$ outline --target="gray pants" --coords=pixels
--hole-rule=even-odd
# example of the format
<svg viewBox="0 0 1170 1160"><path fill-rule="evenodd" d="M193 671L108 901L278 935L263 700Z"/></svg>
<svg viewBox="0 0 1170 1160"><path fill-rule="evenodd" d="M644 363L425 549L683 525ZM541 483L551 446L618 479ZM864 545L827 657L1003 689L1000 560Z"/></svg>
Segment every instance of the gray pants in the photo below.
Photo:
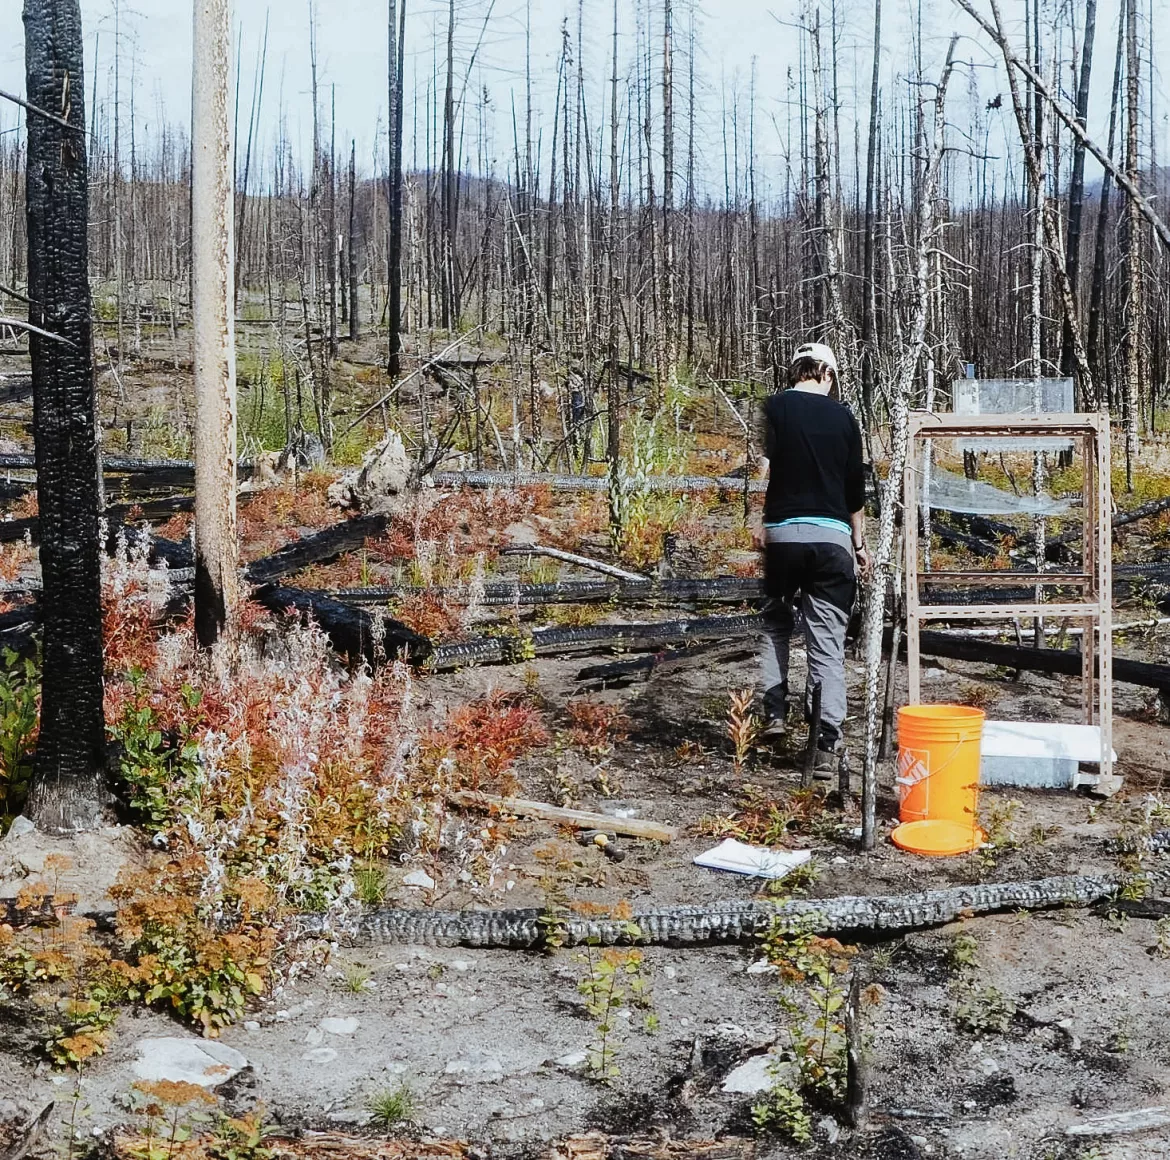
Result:
<svg viewBox="0 0 1170 1160"><path fill-rule="evenodd" d="M855 563L850 536L813 525L798 524L768 529L765 551L765 590L767 599L762 610L765 630L761 659L766 710L788 696L790 640L796 626L797 608L805 631L808 667L805 697L806 714L811 713L811 690L818 682L821 687L822 738L836 741L847 712L844 657L846 632L856 592Z"/></svg>

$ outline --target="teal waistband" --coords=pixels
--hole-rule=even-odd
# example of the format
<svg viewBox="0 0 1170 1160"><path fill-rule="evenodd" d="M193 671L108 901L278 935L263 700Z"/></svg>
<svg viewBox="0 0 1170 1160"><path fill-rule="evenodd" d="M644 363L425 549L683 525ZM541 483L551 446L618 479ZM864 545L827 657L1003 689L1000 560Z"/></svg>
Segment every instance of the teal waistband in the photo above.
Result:
<svg viewBox="0 0 1170 1160"><path fill-rule="evenodd" d="M852 536L852 530L849 524L835 519L824 517L797 517L774 523L765 523L764 528L782 527L794 525L811 525L842 533L848 536Z"/></svg>

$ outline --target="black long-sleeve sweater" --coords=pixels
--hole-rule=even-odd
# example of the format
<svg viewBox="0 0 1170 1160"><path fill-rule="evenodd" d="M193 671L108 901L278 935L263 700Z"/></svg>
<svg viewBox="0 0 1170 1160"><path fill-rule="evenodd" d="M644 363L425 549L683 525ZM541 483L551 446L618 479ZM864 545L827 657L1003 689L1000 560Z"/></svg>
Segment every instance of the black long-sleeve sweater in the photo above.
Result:
<svg viewBox="0 0 1170 1160"><path fill-rule="evenodd" d="M824 395L792 389L770 396L764 403L764 446L770 469L764 511L765 523L777 523L791 519L817 517L849 523L850 515L864 508L864 477L861 433L853 414L846 406Z"/></svg>

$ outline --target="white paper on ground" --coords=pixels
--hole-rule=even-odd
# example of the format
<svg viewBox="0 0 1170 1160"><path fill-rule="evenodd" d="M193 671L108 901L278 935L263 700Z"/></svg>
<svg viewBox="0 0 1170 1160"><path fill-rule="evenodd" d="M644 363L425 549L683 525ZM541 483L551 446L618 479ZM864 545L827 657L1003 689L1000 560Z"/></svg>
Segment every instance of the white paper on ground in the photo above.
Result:
<svg viewBox="0 0 1170 1160"><path fill-rule="evenodd" d="M774 850L763 847L749 845L729 837L714 848L695 857L694 863L703 867L770 879L779 879L811 858L811 850Z"/></svg>

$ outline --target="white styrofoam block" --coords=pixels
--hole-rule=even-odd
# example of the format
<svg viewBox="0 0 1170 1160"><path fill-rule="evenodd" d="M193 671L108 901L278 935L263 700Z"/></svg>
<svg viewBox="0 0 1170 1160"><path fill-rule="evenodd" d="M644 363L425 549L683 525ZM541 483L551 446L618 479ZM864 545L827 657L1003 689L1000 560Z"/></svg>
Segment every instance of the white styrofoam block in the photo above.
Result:
<svg viewBox="0 0 1170 1160"><path fill-rule="evenodd" d="M1004 786L1026 788L1055 788L1070 789L1075 787L1079 770L1079 762L1063 759L1055 759L1004 757L983 754L981 758L980 783L986 786Z"/></svg>
<svg viewBox="0 0 1170 1160"><path fill-rule="evenodd" d="M1030 758L1098 763L1101 756L1101 734L1099 726L1093 725L1019 721L988 721L984 723L981 747L982 756L1013 758Z"/></svg>

